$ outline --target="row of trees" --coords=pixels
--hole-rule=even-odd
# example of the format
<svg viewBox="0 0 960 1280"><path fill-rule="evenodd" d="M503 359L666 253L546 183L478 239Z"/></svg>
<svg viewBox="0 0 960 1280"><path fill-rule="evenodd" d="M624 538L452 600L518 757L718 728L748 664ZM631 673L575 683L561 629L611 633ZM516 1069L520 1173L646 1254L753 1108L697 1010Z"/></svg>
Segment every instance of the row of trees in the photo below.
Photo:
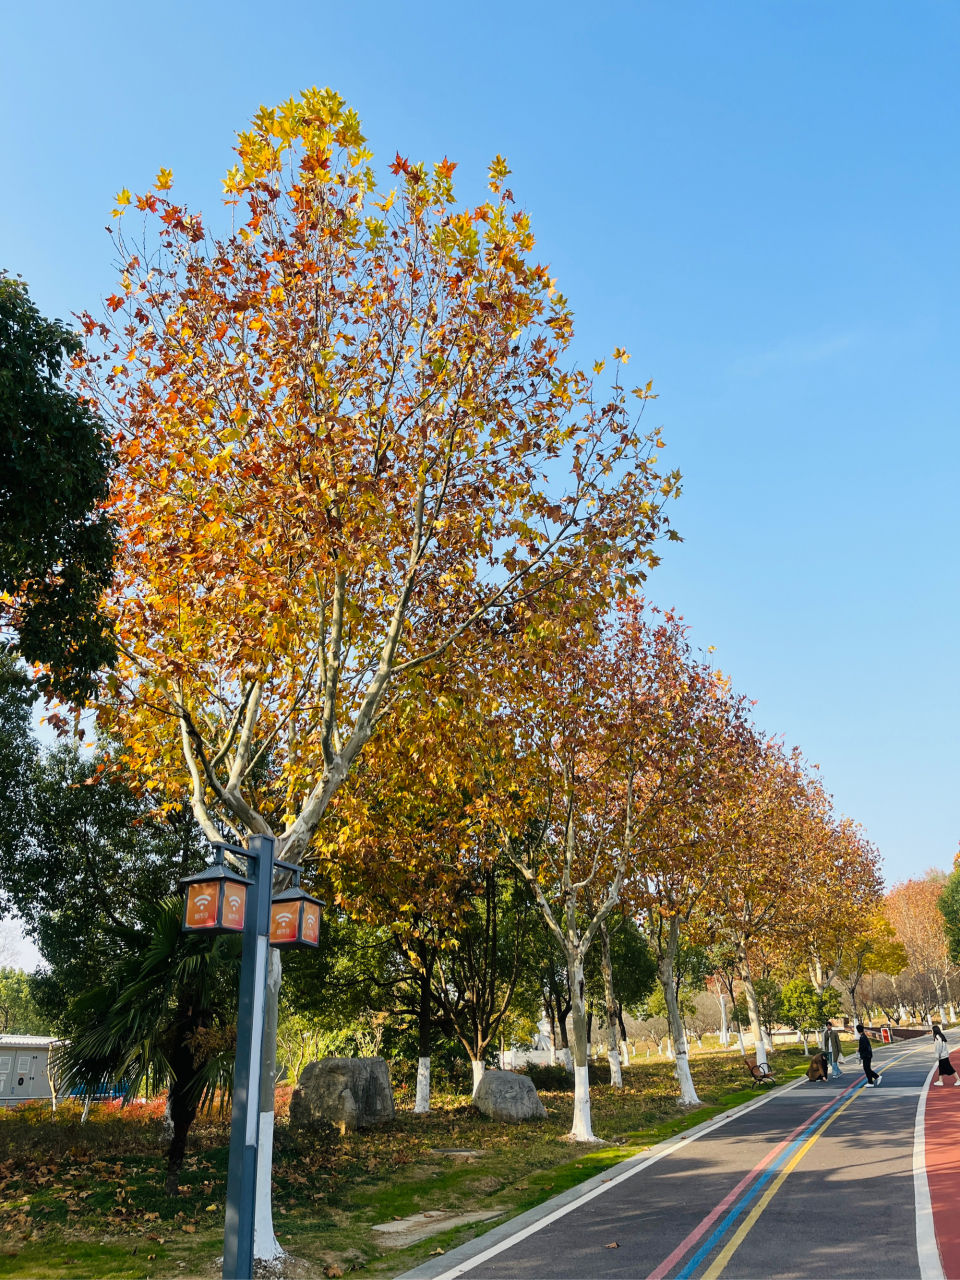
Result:
<svg viewBox="0 0 960 1280"><path fill-rule="evenodd" d="M82 316L83 350L66 345L85 427L102 423L111 484L92 521L113 540L113 578L96 614L115 657L95 696L98 749L37 754L20 728L25 759L7 803L22 807L4 887L52 961L46 1000L74 1037L74 1072L171 1087L172 1177L197 1105L229 1078L236 956L229 943L176 939L174 880L202 860L203 839L269 834L330 904L321 953L289 961L283 999L290 1018L305 1017L317 995L365 1017L367 1044L407 1028L416 1032L418 1110L427 1109L436 1037L460 1043L478 1080L492 1045L544 1011L568 1051L575 1079L574 1138L592 1141L587 1055L589 1019L603 1022L613 1082L618 1085L623 1010L658 985L673 1042L682 1103L696 1103L679 1000L692 964L710 948L715 979L742 998L763 1059L762 979L776 966L802 971L819 997L844 969L851 931L866 930L880 894L875 852L852 822L837 816L815 770L751 724L748 704L689 642L681 619L642 597L680 477L661 465L662 435L640 427L651 385L625 386L626 351L585 371L571 359L572 311L534 251L530 217L515 205L505 161L495 160L480 204L458 204L447 159L429 169L396 157L391 190L378 189L357 115L331 90L313 91L256 117L225 184L232 225L217 234L171 197L168 171L143 196L121 191L115 212L121 283L102 316ZM27 627L31 585L23 574L8 586L10 625ZM69 692L63 669L96 667L80 649L50 664L52 686ZM16 667L6 671L11 716L26 715ZM276 1025L282 983L274 953L268 1025ZM277 1250L268 1222L256 1247L262 1257ZM264 1090L261 1134L272 1133L272 1100Z"/></svg>

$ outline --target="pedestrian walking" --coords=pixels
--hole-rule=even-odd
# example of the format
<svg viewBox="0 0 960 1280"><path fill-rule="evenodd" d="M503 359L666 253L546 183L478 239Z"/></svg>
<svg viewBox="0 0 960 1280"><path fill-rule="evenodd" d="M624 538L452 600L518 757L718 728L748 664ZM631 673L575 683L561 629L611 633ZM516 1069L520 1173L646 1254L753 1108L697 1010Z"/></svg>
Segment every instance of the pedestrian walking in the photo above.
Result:
<svg viewBox="0 0 960 1280"><path fill-rule="evenodd" d="M833 1078L838 1078L843 1074L840 1068L839 1063L842 1057L839 1032L828 1023L823 1033L823 1049L828 1058Z"/></svg>
<svg viewBox="0 0 960 1280"><path fill-rule="evenodd" d="M933 1082L935 1086L943 1087L945 1077L953 1077L954 1087L960 1086L960 1079L950 1060L950 1049L944 1033L939 1024L933 1023L933 1029L934 1043L938 1058L939 1078Z"/></svg>
<svg viewBox="0 0 960 1280"><path fill-rule="evenodd" d="M859 1034L858 1051L862 1067L869 1087L877 1087L882 1079L881 1075L872 1070L872 1059L873 1051L872 1042L866 1034L863 1024L857 1024L856 1029Z"/></svg>

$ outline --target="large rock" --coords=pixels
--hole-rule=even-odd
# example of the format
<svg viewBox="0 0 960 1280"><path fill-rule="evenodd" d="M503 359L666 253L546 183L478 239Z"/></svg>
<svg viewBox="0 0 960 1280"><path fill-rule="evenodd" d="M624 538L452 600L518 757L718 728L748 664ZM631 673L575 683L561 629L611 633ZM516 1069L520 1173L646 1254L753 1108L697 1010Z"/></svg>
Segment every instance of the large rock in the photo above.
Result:
<svg viewBox="0 0 960 1280"><path fill-rule="evenodd" d="M546 1119L546 1112L532 1081L528 1076L507 1071L486 1071L472 1100L483 1114L497 1121L515 1123L527 1120Z"/></svg>
<svg viewBox="0 0 960 1280"><path fill-rule="evenodd" d="M303 1070L290 1102L290 1124L294 1129L318 1129L332 1125L342 1133L351 1132L394 1117L395 1111L387 1064L381 1057L367 1058L327 1058L309 1063Z"/></svg>

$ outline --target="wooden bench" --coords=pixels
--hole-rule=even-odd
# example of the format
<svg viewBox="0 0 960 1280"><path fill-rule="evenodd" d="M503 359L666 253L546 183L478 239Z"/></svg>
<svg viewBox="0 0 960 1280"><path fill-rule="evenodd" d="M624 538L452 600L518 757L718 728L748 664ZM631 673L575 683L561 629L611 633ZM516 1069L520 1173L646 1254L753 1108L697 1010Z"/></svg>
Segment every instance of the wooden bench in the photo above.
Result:
<svg viewBox="0 0 960 1280"><path fill-rule="evenodd" d="M765 1084L776 1084L775 1078L769 1069L765 1070L758 1065L755 1058L750 1058L744 1057L743 1060L745 1066L751 1076L752 1082L752 1087Z"/></svg>

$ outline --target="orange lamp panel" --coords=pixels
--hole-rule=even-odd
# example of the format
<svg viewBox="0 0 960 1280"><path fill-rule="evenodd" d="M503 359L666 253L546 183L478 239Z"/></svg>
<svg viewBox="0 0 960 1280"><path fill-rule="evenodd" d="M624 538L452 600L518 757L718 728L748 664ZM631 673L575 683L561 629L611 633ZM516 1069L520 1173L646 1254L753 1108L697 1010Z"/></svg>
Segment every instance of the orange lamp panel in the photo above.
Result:
<svg viewBox="0 0 960 1280"><path fill-rule="evenodd" d="M222 922L223 927L231 930L242 931L244 926L246 891L246 886L227 881L225 888Z"/></svg>
<svg viewBox="0 0 960 1280"><path fill-rule="evenodd" d="M298 938L298 932L300 903L296 901L273 903L271 909L271 924L270 939L271 943L281 943L296 942Z"/></svg>
<svg viewBox="0 0 960 1280"><path fill-rule="evenodd" d="M185 919L186 927L192 929L216 927L220 884L216 881L211 882L195 882L189 885L187 896Z"/></svg>
<svg viewBox="0 0 960 1280"><path fill-rule="evenodd" d="M305 902L303 908L302 942L317 945L319 937L319 930L320 908L316 904Z"/></svg>

